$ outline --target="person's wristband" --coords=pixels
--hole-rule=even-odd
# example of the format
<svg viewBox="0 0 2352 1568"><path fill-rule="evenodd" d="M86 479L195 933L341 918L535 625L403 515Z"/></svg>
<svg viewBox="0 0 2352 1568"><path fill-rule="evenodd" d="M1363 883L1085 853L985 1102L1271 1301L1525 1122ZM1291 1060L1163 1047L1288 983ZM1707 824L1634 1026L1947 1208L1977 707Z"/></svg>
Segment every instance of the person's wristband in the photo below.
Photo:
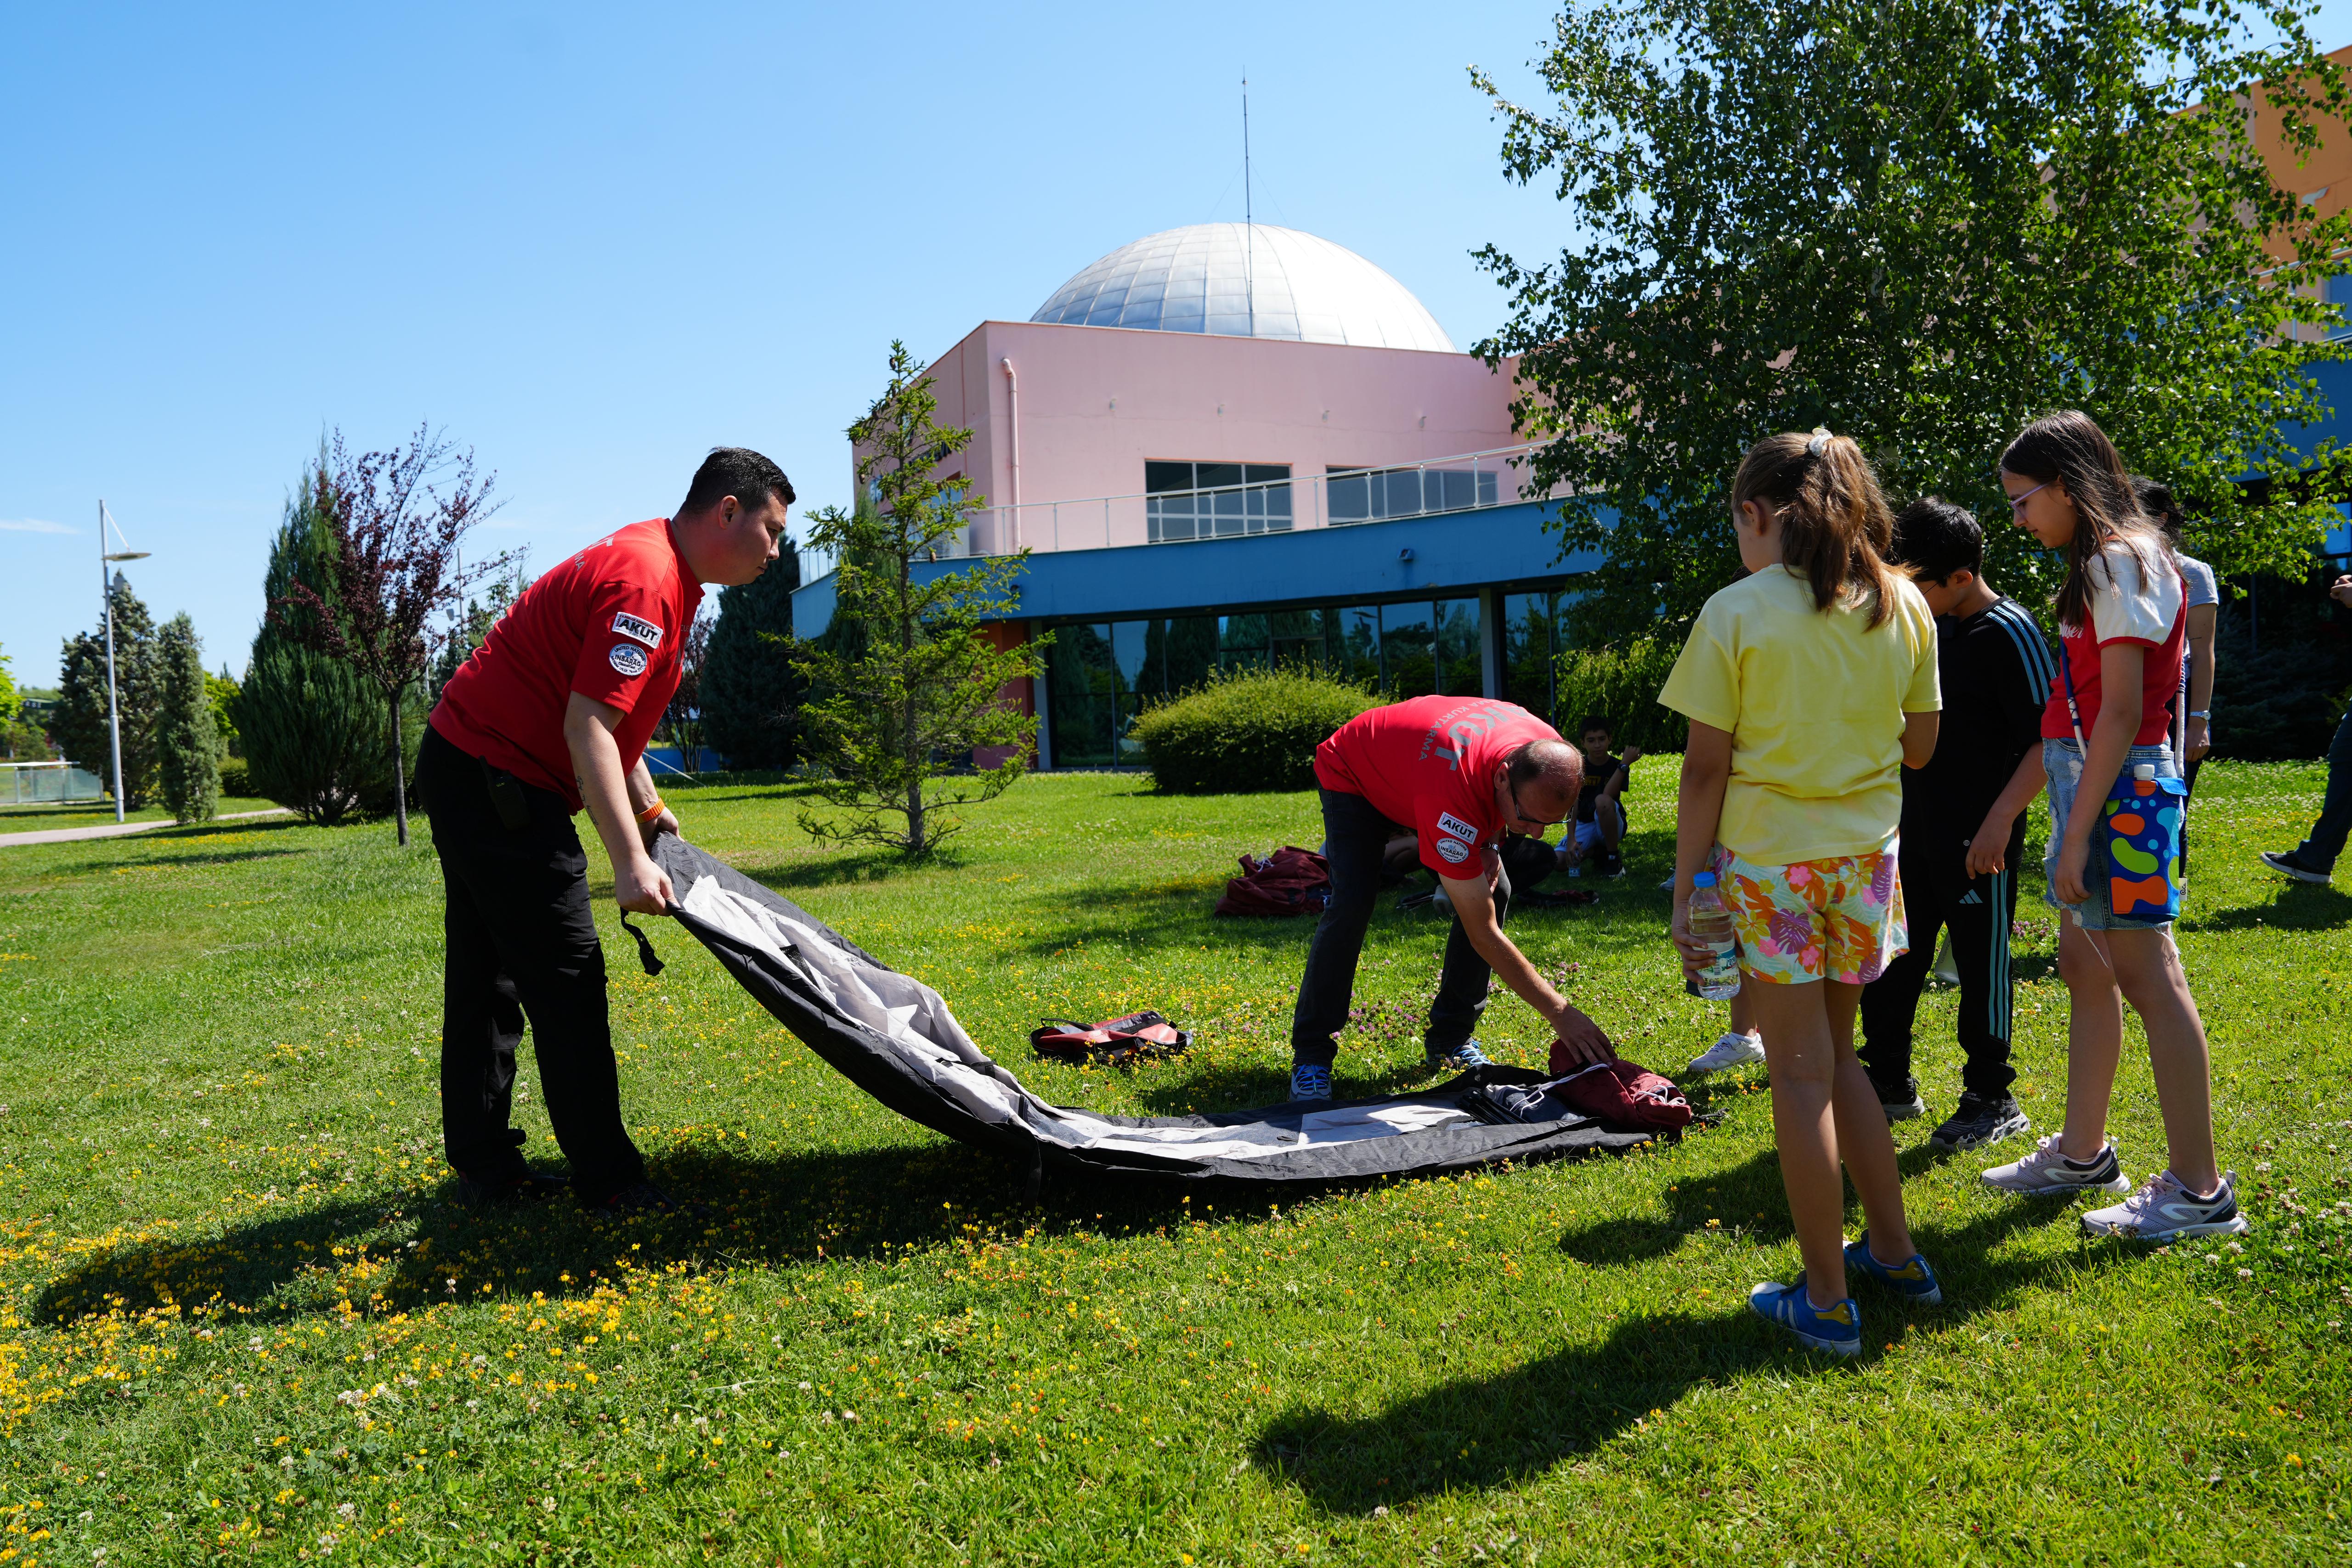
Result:
<svg viewBox="0 0 2352 1568"><path fill-rule="evenodd" d="M2210 720L2210 709L2207 710L2191 710L2185 716L2191 719Z"/></svg>
<svg viewBox="0 0 2352 1568"><path fill-rule="evenodd" d="M648 807L637 814L635 820L640 826L649 825L658 818L666 809L665 803L657 795Z"/></svg>

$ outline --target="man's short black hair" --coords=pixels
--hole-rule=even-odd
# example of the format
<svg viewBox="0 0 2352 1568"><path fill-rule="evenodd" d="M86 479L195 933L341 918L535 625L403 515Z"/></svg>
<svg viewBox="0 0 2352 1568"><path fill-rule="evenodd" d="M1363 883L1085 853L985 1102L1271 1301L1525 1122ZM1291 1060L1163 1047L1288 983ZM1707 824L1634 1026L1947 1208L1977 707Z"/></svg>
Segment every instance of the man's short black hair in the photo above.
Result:
<svg viewBox="0 0 2352 1568"><path fill-rule="evenodd" d="M696 472L677 515L689 516L708 510L730 495L747 510L758 510L773 493L788 507L797 499L794 490L782 470L765 455L740 446L713 448Z"/></svg>
<svg viewBox="0 0 2352 1568"><path fill-rule="evenodd" d="M1596 713L1589 713L1582 717L1579 736L1597 731L1613 736L1613 727L1606 715Z"/></svg>
<svg viewBox="0 0 2352 1568"><path fill-rule="evenodd" d="M1905 568L1917 577L1937 582L1945 582L1956 572L1965 570L1981 577L1983 563L1983 531L1969 510L1934 496L1914 500L1894 518L1891 563Z"/></svg>

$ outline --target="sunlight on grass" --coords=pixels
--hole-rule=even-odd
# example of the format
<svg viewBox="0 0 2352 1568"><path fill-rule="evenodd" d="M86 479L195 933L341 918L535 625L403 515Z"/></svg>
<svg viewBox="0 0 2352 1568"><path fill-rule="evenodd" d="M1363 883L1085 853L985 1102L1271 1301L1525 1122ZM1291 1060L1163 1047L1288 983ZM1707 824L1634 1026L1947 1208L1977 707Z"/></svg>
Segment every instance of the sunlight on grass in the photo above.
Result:
<svg viewBox="0 0 2352 1568"><path fill-rule="evenodd" d="M2201 776L2185 956L2214 1038L2220 1136L2257 1224L2240 1248L2089 1245L2065 1208L2032 1208L1980 1187L1981 1157L1931 1158L1922 1121L1898 1127L1914 1221L1951 1304L1912 1312L1864 1293L1869 1354L1832 1368L1786 1347L1739 1311L1748 1283L1795 1272L1760 1076L1708 1084L1722 1127L1634 1157L1299 1196L1049 1184L1030 1206L1019 1173L893 1116L815 1061L677 928L650 923L669 969L648 980L604 904L625 1111L662 1183L719 1207L715 1222L599 1227L570 1206L483 1216L455 1208L438 1155L439 883L429 846L402 854L383 824L321 831L286 821L0 852L0 1563L1093 1563L2128 1560L2279 1563L2343 1558L2352 1121L2345 1009L2352 898L2261 874L2252 852L2292 841L2317 804L2317 768L2215 765ZM977 1040L1050 1100L1135 1115L1227 1108L1280 1098L1307 922L1216 922L1207 912L1237 854L1320 838L1310 795L1160 799L1129 778L1027 780L928 869L813 852L793 827L790 789L742 782L668 791L693 839L943 992ZM1591 907L1515 918L1529 954L1637 1058L1673 1073L1716 1034L1721 1015L1682 993L1664 932L1672 758L1636 793L1629 873ZM1413 1084L1444 927L1382 908L1339 1069L1343 1092ZM1149 1004L1197 1031L1192 1053L1126 1074L1032 1061L1024 1040L1040 1017L1103 1018ZM2020 956L2021 1103L2046 1131L2062 1103L2065 999L2052 970L2050 912L2028 899ZM2136 1176L2162 1146L2144 1059L2126 1061L2115 1135ZM1949 991L1923 1007L1922 1079L1938 1112L1958 1092ZM1506 997L1480 1033L1499 1059L1539 1062L1548 1041L1531 1011ZM517 1113L535 1156L556 1157L527 1055Z"/></svg>

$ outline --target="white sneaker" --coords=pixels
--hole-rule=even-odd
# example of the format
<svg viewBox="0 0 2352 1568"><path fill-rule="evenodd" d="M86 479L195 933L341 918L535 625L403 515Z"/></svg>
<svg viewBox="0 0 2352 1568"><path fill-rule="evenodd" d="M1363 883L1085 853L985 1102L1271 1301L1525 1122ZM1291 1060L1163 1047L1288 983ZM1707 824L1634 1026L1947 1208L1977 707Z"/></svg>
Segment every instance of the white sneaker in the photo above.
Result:
<svg viewBox="0 0 2352 1568"><path fill-rule="evenodd" d="M1715 1044L1690 1062L1686 1072L1691 1075L1700 1075L1763 1061L1765 1055L1759 1033L1742 1034L1726 1031Z"/></svg>
<svg viewBox="0 0 2352 1568"><path fill-rule="evenodd" d="M2165 1241L2216 1234L2242 1234L2251 1228L2234 1202L2234 1172L2225 1173L2213 1197L2198 1199L2168 1170L2151 1177L2121 1204L2087 1212L2081 1216L2083 1229L2090 1235L2106 1234L2148 1241Z"/></svg>
<svg viewBox="0 0 2352 1568"><path fill-rule="evenodd" d="M2058 1134L2041 1138L2033 1151L2016 1162L1985 1170L1981 1178L1989 1186L2025 1196L2072 1195L2088 1191L2127 1192L2131 1185L2119 1168L2112 1144L2104 1145L2098 1156L2088 1166L2079 1165L2062 1154Z"/></svg>

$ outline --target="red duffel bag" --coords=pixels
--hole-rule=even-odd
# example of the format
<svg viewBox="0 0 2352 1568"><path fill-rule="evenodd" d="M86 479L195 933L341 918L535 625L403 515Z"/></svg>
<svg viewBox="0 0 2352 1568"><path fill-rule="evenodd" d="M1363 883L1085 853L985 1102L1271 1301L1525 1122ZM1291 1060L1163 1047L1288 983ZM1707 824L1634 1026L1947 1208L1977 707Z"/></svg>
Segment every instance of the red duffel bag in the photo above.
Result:
<svg viewBox="0 0 2352 1568"><path fill-rule="evenodd" d="M1624 1058L1591 1065L1580 1072L1559 1044L1554 1045L1551 1071L1572 1074L1553 1084L1549 1092L1580 1113L1612 1126L1645 1127L1666 1131L1679 1130L1691 1123L1696 1112L1672 1081Z"/></svg>

